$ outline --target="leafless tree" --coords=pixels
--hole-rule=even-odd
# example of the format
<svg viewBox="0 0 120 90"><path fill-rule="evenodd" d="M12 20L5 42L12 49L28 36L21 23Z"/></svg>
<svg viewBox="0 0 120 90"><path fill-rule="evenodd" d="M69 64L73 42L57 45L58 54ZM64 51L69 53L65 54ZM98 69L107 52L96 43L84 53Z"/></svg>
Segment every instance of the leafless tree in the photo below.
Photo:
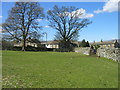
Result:
<svg viewBox="0 0 120 90"><path fill-rule="evenodd" d="M38 2L16 2L14 7L13 7L9 13L9 15L5 22L5 23L2 24L2 28L8 32L11 36L13 38L22 42L23 43L22 50L25 51L26 43L27 39L34 33L41 29L41 26L39 26L38 19L42 19L44 16L43 12L43 8L41 7L40 6Z"/></svg>
<svg viewBox="0 0 120 90"><path fill-rule="evenodd" d="M91 23L87 18L85 19L86 18L82 18L82 17L84 13L77 8L72 6L68 7L65 6L59 7L55 5L53 8L53 10L48 10L47 15L48 13L47 17L49 22L49 26L52 27L52 28L57 30L57 32L56 36L55 36L57 40L61 40L61 43L62 41L65 48L69 46L71 40L73 40L77 39L77 38L79 35L79 31L83 28L87 26L87 25Z"/></svg>

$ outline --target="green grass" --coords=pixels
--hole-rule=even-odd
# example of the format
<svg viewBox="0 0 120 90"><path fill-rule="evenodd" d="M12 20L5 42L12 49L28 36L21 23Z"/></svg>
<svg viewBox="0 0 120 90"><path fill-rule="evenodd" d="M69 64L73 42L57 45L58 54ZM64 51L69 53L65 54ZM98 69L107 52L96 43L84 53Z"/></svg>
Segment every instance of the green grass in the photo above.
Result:
<svg viewBox="0 0 120 90"><path fill-rule="evenodd" d="M3 88L49 88L117 88L118 86L118 63L114 62L114 61L103 58L99 58L83 55L73 52L64 53L66 52L31 52L11 51L3 51L3 58L2 62L3 70Z"/></svg>

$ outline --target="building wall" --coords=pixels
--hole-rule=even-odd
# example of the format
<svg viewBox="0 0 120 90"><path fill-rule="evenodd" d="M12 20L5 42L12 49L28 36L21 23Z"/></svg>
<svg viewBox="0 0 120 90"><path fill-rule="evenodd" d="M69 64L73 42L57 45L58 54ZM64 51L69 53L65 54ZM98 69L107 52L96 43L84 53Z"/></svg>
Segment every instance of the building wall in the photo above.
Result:
<svg viewBox="0 0 120 90"><path fill-rule="evenodd" d="M28 45L33 47L37 47L39 46L35 43L29 43L31 42L27 43L26 44L26 48ZM14 46L18 47L22 47L23 45L23 43L18 43L20 44L14 44Z"/></svg>
<svg viewBox="0 0 120 90"><path fill-rule="evenodd" d="M59 48L59 45L57 44L49 44L45 46L48 48Z"/></svg>
<svg viewBox="0 0 120 90"><path fill-rule="evenodd" d="M100 45L101 48L111 47L110 48L112 47L113 48L116 46L113 44L109 44L105 45Z"/></svg>

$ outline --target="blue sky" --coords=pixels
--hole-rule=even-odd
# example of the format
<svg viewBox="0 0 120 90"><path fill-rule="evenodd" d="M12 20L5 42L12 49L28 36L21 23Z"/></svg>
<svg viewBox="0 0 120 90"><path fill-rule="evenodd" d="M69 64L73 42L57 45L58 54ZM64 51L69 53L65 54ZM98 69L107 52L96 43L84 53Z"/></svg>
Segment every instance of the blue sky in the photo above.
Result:
<svg viewBox="0 0 120 90"><path fill-rule="evenodd" d="M44 8L44 10L45 14L48 9L53 9L51 8L55 5L62 6L74 6L78 8L82 8L86 10L86 13L92 14L93 16L89 18L93 23L89 25L88 26L88 27L82 29L79 34L80 34L79 41L80 41L84 39L90 41L88 42L93 42L95 39L95 41L106 40L117 39L118 37L118 13L115 9L111 9L112 7L107 7L107 4L109 3L101 2L63 2L65 3L59 2L42 2L41 1L40 6ZM57 31L53 29L49 27L48 28L48 24L47 20L42 20L38 22L43 26L43 30L41 30L41 34L43 32L47 32L48 36L47 40L53 40L54 38L54 36L56 32ZM3 2L2 5L2 22L6 21L5 20L8 16L8 11L14 6L14 2ZM43 37L43 40L45 40L45 37ZM113 11L109 11L111 10L113 10ZM115 8L114 6L113 8ZM108 9L110 8L110 10Z"/></svg>

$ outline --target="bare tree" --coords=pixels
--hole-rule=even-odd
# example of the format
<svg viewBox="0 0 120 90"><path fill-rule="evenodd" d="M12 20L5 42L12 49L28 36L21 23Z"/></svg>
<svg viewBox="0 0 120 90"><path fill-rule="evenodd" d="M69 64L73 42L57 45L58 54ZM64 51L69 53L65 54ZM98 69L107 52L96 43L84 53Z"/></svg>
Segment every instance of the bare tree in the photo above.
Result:
<svg viewBox="0 0 120 90"><path fill-rule="evenodd" d="M47 17L49 22L49 26L57 30L57 32L56 36L55 36L57 40L61 40L61 42L62 42L64 46L62 47L67 48L69 48L70 42L72 40L78 39L77 38L79 35L79 30L80 30L85 27L89 24L91 23L88 19L82 18L82 17L84 13L77 8L76 8L72 6L68 7L62 6L60 9L59 7L55 5L53 8L53 10L48 10L47 15L48 13Z"/></svg>
<svg viewBox="0 0 120 90"><path fill-rule="evenodd" d="M30 36L31 38L31 35L41 29L41 26L39 26L38 19L42 19L44 16L43 12L43 8L41 7L40 7L39 3L35 2L16 2L14 7L13 7L9 13L9 15L5 22L5 23L2 24L2 28L8 32L11 36L13 38L22 42L23 43L22 50L25 51L26 43L27 40Z"/></svg>

